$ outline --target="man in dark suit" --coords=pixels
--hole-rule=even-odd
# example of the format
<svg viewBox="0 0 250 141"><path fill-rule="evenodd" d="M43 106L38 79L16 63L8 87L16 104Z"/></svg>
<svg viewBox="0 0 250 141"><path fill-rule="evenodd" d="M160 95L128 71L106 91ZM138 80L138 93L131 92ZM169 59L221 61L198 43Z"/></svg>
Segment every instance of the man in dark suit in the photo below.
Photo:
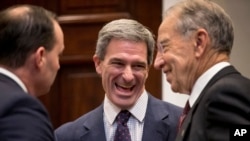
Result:
<svg viewBox="0 0 250 141"><path fill-rule="evenodd" d="M97 73L101 76L103 87L105 91L105 97L102 105L77 119L77 120L67 123L56 129L55 134L57 141L123 141L124 137L117 138L120 134L118 129L125 132L126 139L130 141L174 141L177 131L176 129L179 117L181 113L181 108L155 98L145 90L145 83L148 76L148 72L153 60L154 48L155 42L152 33L145 27L136 21L127 19L120 19L108 23L100 30L97 43L95 55L93 57ZM121 125L119 119L120 111L126 110L127 121Z"/></svg>
<svg viewBox="0 0 250 141"><path fill-rule="evenodd" d="M230 128L242 125L250 125L250 80L242 76L229 62L229 56L232 48L234 36L232 22L230 18L221 7L211 1L195 0L184 0L169 8L164 14L164 19L159 27L158 36L158 49L157 56L154 63L155 68L161 68L166 75L167 80L170 84L173 91L190 95L187 104L191 108L186 116L180 126L176 141L230 141Z"/></svg>
<svg viewBox="0 0 250 141"><path fill-rule="evenodd" d="M0 141L54 141L53 129L48 116L47 112L41 102L35 98L48 92L53 82L59 68L59 54L64 50L63 34L61 29L55 18L55 15L41 7L29 5L20 5L16 6L13 6L0 12Z"/></svg>

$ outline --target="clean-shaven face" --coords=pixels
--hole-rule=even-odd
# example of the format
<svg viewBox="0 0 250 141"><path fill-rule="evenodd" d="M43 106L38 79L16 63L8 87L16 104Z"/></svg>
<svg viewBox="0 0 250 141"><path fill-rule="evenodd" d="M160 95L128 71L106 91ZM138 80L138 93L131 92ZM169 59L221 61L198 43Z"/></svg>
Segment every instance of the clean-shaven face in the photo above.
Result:
<svg viewBox="0 0 250 141"><path fill-rule="evenodd" d="M121 108L125 109L133 106L141 95L144 90L145 86L145 82L148 76L148 72L149 68L147 61L147 45L143 42L136 42L125 40L112 39L109 44L107 48L104 60L100 60L97 56L97 59L94 59L96 66L97 72L101 75L102 79L103 86L107 96L113 104Z"/></svg>
<svg viewBox="0 0 250 141"><path fill-rule="evenodd" d="M193 70L195 55L194 48L192 48L194 42L193 42L192 38L188 39L183 37L185 36L184 35L180 35L180 33L176 32L174 27L176 23L176 18L175 16L171 16L164 19L164 20L160 26L158 32L158 50L156 58L154 62L154 67L158 69L162 69L163 71L166 75L167 80L170 84L171 85L171 89L175 92L185 93L189 93L190 91L191 78L193 74L192 75Z"/></svg>
<svg viewBox="0 0 250 141"><path fill-rule="evenodd" d="M45 67L46 67L45 70L46 71L43 77L45 78L43 79L47 82L46 84L46 88L48 92L50 88L54 81L58 71L60 67L59 60L59 58L62 53L64 49L64 40L63 33L61 27L57 24L59 23L54 22L55 34L56 41L52 50L51 51L47 51L46 56L46 63L47 63Z"/></svg>

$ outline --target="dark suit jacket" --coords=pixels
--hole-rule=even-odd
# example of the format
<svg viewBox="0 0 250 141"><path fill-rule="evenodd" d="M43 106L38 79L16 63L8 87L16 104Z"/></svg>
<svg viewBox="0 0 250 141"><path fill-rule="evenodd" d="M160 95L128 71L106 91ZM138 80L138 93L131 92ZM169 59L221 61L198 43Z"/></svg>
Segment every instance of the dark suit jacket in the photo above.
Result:
<svg viewBox="0 0 250 141"><path fill-rule="evenodd" d="M178 119L181 113L181 108L180 108L169 103L164 102L153 97L153 96L149 95L149 99L146 113L142 139L142 141L174 141L177 131L177 127ZM106 139L103 118L103 104L92 111L84 115L76 120L72 122L67 123L56 129L55 134L57 141L106 141Z"/></svg>
<svg viewBox="0 0 250 141"><path fill-rule="evenodd" d="M230 127L234 127L236 125L250 125L250 80L244 77L234 68L234 67L230 66L225 68L220 71L212 78L204 89L199 97L188 114L179 133L178 133L176 141L229 141L230 135Z"/></svg>
<svg viewBox="0 0 250 141"><path fill-rule="evenodd" d="M0 140L3 141L54 141L53 131L52 127L45 109L39 101L31 96L24 92L18 84L8 77L0 73Z"/></svg>

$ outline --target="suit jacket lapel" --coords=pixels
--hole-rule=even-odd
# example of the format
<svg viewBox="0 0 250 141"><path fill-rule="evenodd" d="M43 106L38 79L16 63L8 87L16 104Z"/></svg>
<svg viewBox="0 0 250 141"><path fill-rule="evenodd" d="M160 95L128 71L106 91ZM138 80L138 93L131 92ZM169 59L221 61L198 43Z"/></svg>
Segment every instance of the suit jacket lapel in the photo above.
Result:
<svg viewBox="0 0 250 141"><path fill-rule="evenodd" d="M145 141L160 141L162 138L162 136L166 135L166 132L169 132L165 130L167 125L162 121L163 122L158 122L168 117L168 113L167 110L160 107L156 107L154 106L158 106L154 104L156 103L155 98L150 95L149 96L148 104L147 109L144 124L142 140ZM151 109L151 107L154 107L154 110Z"/></svg>
<svg viewBox="0 0 250 141"><path fill-rule="evenodd" d="M183 124L180 130L177 135L176 141L181 141L187 137L185 137L189 131L190 126L191 126L192 117L197 108L199 103L204 96L207 90L208 89L219 79L225 76L226 75L233 73L239 73L233 66L229 66L224 68L216 74L208 83L206 87L202 91L199 97L196 101L192 107L183 123Z"/></svg>
<svg viewBox="0 0 250 141"><path fill-rule="evenodd" d="M106 141L105 131L104 127L103 116L103 105L99 106L97 110L94 111L93 115L96 115L92 117L94 118L88 120L88 122L86 122L83 126L85 132L82 133L81 140L84 141L85 141L87 137L88 140L94 141L98 141L103 140L101 141Z"/></svg>

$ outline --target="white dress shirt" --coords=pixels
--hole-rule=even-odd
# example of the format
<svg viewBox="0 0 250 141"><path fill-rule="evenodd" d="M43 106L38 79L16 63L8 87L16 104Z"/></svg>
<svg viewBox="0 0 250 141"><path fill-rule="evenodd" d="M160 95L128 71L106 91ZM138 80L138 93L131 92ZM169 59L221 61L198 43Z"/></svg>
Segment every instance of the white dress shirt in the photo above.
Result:
<svg viewBox="0 0 250 141"><path fill-rule="evenodd" d="M198 98L202 91L205 87L215 74L224 68L230 65L230 63L228 62L222 62L218 63L213 66L200 76L195 83L192 89L192 91L188 100L189 100L190 107L192 107L195 102Z"/></svg>
<svg viewBox="0 0 250 141"><path fill-rule="evenodd" d="M143 130L144 122L145 115L148 101L148 95L146 91L144 90L143 94L140 96L136 103L132 108L128 109L127 110L131 113L131 117L130 117L128 122L127 123L130 133L132 141L141 141L142 139ZM105 94L104 103L104 124L106 137L107 141L113 141L114 139L115 132L117 127L117 123L115 121L116 117L119 113L122 110L116 106L108 99L106 95Z"/></svg>
<svg viewBox="0 0 250 141"><path fill-rule="evenodd" d="M15 81L24 91L25 92L27 93L28 92L26 87L22 81L13 73L4 68L0 67L0 73L5 75Z"/></svg>

